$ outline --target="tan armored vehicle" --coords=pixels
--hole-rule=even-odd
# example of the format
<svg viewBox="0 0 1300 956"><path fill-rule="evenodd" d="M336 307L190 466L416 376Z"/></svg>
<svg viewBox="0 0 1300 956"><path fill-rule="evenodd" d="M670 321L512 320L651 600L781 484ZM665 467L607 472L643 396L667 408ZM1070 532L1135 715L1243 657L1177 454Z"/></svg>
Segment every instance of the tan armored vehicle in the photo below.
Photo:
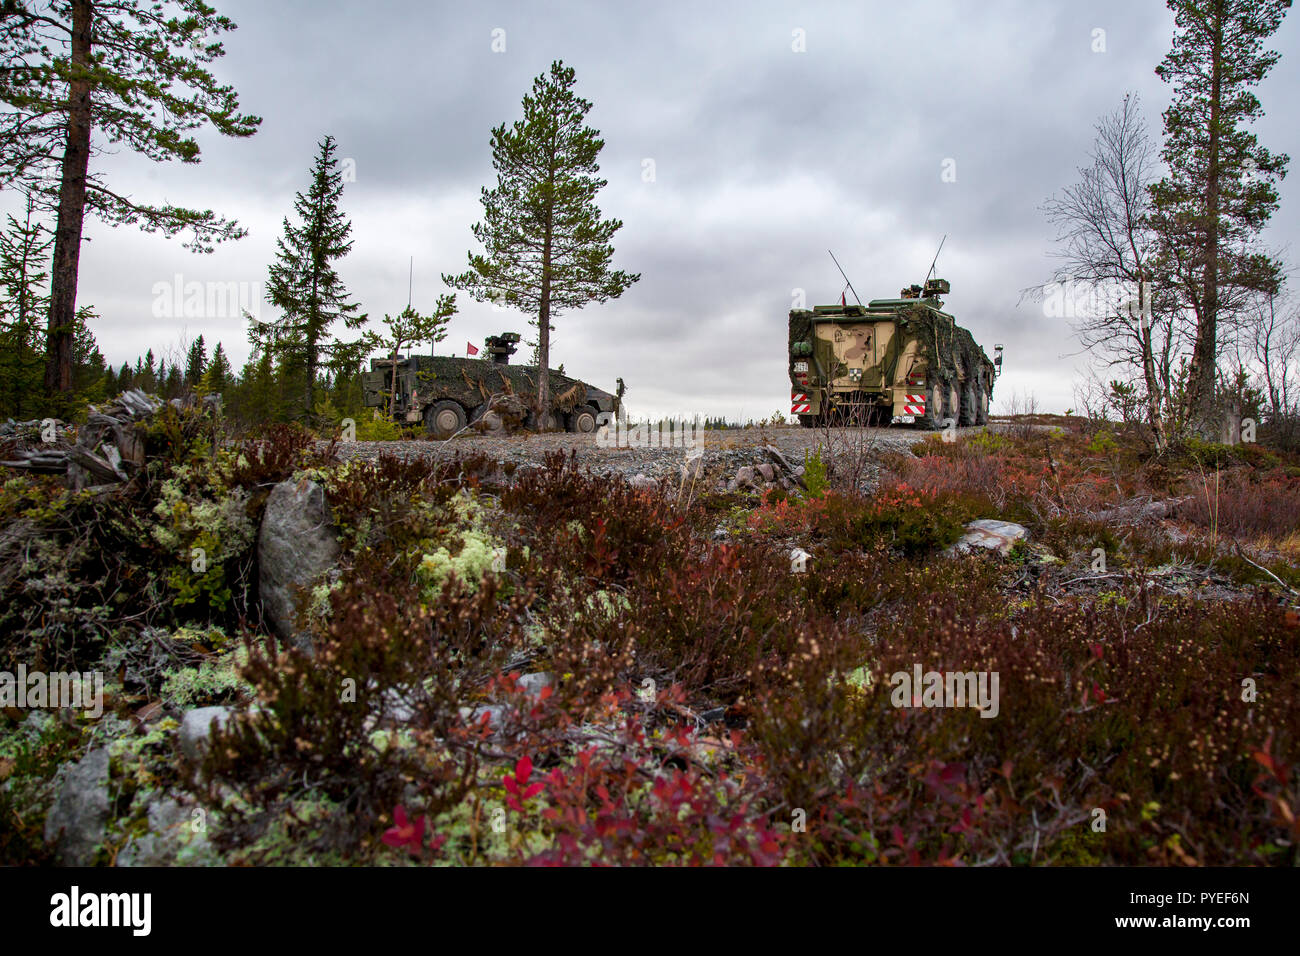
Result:
<svg viewBox="0 0 1300 956"><path fill-rule="evenodd" d="M1002 361L999 345L996 359L991 362L969 332L959 326L938 297L951 291L947 280L934 279L903 289L898 299L873 299L867 304L844 304L792 310L789 317L789 369L792 391L792 412L806 428L824 424L869 424L912 423L925 430L940 427L949 419L962 426L986 424L993 384Z"/></svg>

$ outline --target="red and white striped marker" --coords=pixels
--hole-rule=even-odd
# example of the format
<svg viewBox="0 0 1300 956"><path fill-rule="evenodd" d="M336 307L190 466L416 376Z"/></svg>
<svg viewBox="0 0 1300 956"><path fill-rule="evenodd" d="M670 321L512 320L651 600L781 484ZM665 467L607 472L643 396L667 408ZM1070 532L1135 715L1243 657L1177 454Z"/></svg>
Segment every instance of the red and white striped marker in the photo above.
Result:
<svg viewBox="0 0 1300 956"><path fill-rule="evenodd" d="M910 415L924 415L926 406L926 399L924 395L913 395L909 394L904 396L903 414Z"/></svg>
<svg viewBox="0 0 1300 956"><path fill-rule="evenodd" d="M807 394L794 391L792 391L792 403L791 414L809 414L811 411L811 404Z"/></svg>

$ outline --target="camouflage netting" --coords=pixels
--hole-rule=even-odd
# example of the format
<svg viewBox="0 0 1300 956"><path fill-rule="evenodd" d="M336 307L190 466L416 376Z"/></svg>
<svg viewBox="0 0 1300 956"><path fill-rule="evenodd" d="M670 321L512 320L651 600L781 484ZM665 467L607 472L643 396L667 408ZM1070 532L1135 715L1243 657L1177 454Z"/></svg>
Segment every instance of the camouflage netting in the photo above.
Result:
<svg viewBox="0 0 1300 956"><path fill-rule="evenodd" d="M959 326L949 317L918 304L903 310L900 314L908 334L916 337L920 351L932 372L936 370L939 383L950 386L956 382L957 362L971 375L978 375L985 383L992 380L992 364L968 330Z"/></svg>
<svg viewBox="0 0 1300 956"><path fill-rule="evenodd" d="M792 355L794 345L799 342L812 341L812 312L791 312L789 323L789 350Z"/></svg>
<svg viewBox="0 0 1300 956"><path fill-rule="evenodd" d="M486 361L441 357L418 356L420 391L431 390L439 398L451 398L471 410L483 405L495 394L501 393L524 396L535 396L537 389L537 368L526 366L507 366ZM553 410L567 413L588 400L588 385L550 370L549 375Z"/></svg>

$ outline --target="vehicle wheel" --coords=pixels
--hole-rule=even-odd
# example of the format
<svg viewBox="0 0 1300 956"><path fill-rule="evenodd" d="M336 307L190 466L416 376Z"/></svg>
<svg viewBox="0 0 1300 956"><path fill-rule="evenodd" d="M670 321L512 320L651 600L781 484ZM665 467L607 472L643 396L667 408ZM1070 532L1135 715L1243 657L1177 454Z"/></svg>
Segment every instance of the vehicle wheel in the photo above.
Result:
<svg viewBox="0 0 1300 956"><path fill-rule="evenodd" d="M452 400L441 400L428 407L425 412L425 422L428 433L437 439L448 439L466 426L466 412L460 404Z"/></svg>
<svg viewBox="0 0 1300 956"><path fill-rule="evenodd" d="M568 431L577 433L586 434L595 432L598 420L597 411L590 406L584 405L574 409L568 416Z"/></svg>
<svg viewBox="0 0 1300 956"><path fill-rule="evenodd" d="M975 424L982 426L987 424L990 398L990 394L982 382L977 389L977 395L978 397Z"/></svg>
<svg viewBox="0 0 1300 956"><path fill-rule="evenodd" d="M976 386L968 382L962 388L958 424L963 427L974 426L977 422L978 413L976 399Z"/></svg>
<svg viewBox="0 0 1300 956"><path fill-rule="evenodd" d="M940 384L932 383L928 388L926 394L926 409L925 414L915 418L915 427L920 430L932 431L941 427L944 419L944 390Z"/></svg>

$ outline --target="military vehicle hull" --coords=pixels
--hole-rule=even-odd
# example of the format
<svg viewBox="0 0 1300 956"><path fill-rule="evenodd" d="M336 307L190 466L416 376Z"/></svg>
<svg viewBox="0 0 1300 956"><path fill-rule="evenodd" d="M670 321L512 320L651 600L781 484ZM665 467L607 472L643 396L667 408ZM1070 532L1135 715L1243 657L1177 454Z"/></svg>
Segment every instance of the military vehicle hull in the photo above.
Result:
<svg viewBox="0 0 1300 956"><path fill-rule="evenodd" d="M943 311L936 291L948 291L948 283L939 280L926 286L927 297L920 297L921 287L904 290L905 298L872 300L866 305L838 305L792 310L789 317L789 367L792 395L791 413L806 427L829 424L886 424L909 421L921 428L939 428L948 418L960 425L985 424L998 367L980 348L969 331L958 326L953 316Z"/></svg>
<svg viewBox="0 0 1300 956"><path fill-rule="evenodd" d="M447 437L481 417L493 395L514 394L530 405L536 399L538 368L530 366L514 366L486 360L437 356L414 356L402 359L371 359L371 370L361 375L366 406L384 408L392 395L391 417L398 422L421 423L436 437ZM553 422L571 432L595 432L600 412L618 413L620 401L617 396L550 369L549 376ZM537 426L535 411L528 423ZM393 390L394 365L398 383Z"/></svg>

